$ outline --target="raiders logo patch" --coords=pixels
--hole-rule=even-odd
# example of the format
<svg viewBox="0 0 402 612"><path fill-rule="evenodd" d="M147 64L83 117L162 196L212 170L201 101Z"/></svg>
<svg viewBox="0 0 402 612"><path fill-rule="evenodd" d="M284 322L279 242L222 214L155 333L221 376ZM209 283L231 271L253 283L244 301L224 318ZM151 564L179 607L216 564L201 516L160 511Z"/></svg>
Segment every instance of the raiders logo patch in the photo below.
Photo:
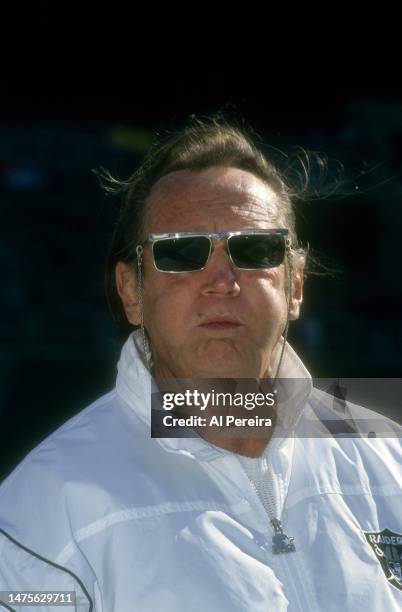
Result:
<svg viewBox="0 0 402 612"><path fill-rule="evenodd" d="M390 531L389 529L385 529L380 532L363 532L368 543L371 547L380 563L386 577L390 584L402 591L402 534Z"/></svg>

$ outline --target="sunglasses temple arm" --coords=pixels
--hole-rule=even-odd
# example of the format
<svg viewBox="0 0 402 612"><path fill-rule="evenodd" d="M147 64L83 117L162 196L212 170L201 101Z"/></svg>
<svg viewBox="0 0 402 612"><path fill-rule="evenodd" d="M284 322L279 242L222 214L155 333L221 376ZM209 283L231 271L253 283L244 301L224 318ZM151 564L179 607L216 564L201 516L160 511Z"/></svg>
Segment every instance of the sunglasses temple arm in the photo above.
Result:
<svg viewBox="0 0 402 612"><path fill-rule="evenodd" d="M290 239L286 239L286 256L287 264L286 268L287 284L287 318L285 328L283 334L283 341L280 356L274 378L272 383L275 385L278 378L283 359L284 351L286 346L289 327L290 319L290 315L292 292L292 276L293 274L292 259L290 247Z"/></svg>

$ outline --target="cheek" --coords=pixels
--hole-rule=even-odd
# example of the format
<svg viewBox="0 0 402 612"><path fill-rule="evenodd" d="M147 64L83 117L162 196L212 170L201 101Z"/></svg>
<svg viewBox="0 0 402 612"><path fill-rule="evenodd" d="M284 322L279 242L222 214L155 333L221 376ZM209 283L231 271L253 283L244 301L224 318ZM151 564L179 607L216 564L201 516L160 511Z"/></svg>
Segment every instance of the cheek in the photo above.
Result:
<svg viewBox="0 0 402 612"><path fill-rule="evenodd" d="M261 298L266 300L268 302L276 303L281 300L285 298L285 293L283 285L277 277L264 277L258 279L254 284L255 290Z"/></svg>
<svg viewBox="0 0 402 612"><path fill-rule="evenodd" d="M255 274L254 278L250 278L244 279L243 288L244 293L250 298L249 301L256 309L261 308L275 309L287 301L284 288L284 278L283 271L276 269L274 270L269 270Z"/></svg>
<svg viewBox="0 0 402 612"><path fill-rule="evenodd" d="M178 333L184 322L184 313L188 310L189 298L191 294L185 277L154 272L148 276L144 294L144 321L148 329L154 329L159 333L166 335Z"/></svg>
<svg viewBox="0 0 402 612"><path fill-rule="evenodd" d="M254 283L249 286L248 295L248 301L253 313L253 326L257 334L261 336L261 340L265 333L273 334L276 327L281 334L286 322L288 307L283 283L277 278L270 277L256 278Z"/></svg>

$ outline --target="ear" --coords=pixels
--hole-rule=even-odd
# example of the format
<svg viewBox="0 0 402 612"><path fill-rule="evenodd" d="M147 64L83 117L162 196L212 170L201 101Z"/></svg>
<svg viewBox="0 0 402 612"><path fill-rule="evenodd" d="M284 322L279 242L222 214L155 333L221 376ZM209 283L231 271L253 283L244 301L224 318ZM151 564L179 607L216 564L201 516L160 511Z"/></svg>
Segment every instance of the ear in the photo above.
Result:
<svg viewBox="0 0 402 612"><path fill-rule="evenodd" d="M115 274L116 289L121 299L123 307L129 322L136 326L141 324L140 308L138 296L138 286L136 273L125 263L120 261L116 265Z"/></svg>
<svg viewBox="0 0 402 612"><path fill-rule="evenodd" d="M293 274L292 287L292 291L289 316L290 320L298 320L300 313L300 309L303 298L304 272L304 263L300 263L297 269Z"/></svg>

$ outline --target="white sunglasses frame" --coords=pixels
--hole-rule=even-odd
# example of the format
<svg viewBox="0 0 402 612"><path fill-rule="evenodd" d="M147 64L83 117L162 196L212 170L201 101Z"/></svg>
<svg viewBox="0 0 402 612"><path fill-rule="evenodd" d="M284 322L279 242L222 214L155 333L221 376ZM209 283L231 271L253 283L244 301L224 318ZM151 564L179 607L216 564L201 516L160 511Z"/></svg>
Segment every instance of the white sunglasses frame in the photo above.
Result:
<svg viewBox="0 0 402 612"><path fill-rule="evenodd" d="M147 243L151 243L152 247L152 257L154 266L156 270L162 273L175 274L187 274L191 272L195 272L204 270L208 264L214 248L212 239L221 240L226 240L226 251L234 267L241 270L252 270L271 269L278 266L274 266L267 268L246 268L236 266L232 258L228 244L229 239L234 236L245 235L269 235L278 234L285 237L285 257L290 251L291 245L291 241L288 236L289 230L286 228L272 228L264 230L247 230L233 231L211 232L178 232L158 234L150 234L147 239L138 245L136 249L138 254L138 247L142 247ZM210 248L208 256L204 266L195 270L178 271L172 270L160 270L156 265L154 253L154 244L159 241L168 240L182 237L205 237L209 239L210 243Z"/></svg>

